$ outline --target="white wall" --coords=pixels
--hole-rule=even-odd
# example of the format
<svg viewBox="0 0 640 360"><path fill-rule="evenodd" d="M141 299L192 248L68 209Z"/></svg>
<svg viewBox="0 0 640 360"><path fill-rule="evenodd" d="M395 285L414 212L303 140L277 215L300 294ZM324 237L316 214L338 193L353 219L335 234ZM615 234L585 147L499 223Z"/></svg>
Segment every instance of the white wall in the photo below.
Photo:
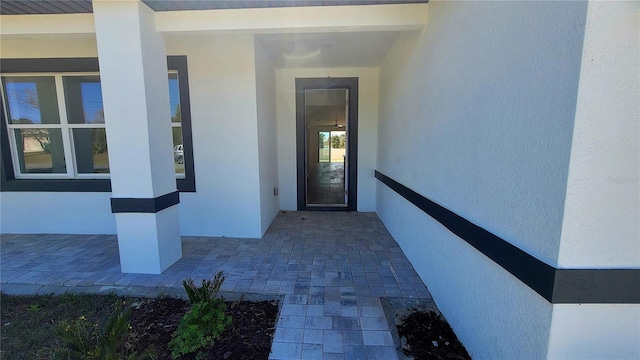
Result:
<svg viewBox="0 0 640 360"><path fill-rule="evenodd" d="M503 238L552 266L557 262L579 74L586 9L586 3L560 2L553 3L507 2L430 2L427 23L421 35L402 35L380 69L380 101L377 168L383 173ZM483 359L545 358L547 350L552 306L532 290L382 184L377 185L377 212L425 282L439 307L474 358Z"/></svg>
<svg viewBox="0 0 640 360"><path fill-rule="evenodd" d="M15 39L3 37L0 42L0 56L3 58L39 58L48 57L52 58L63 57L98 57L95 35L86 35L84 36L51 36L45 37Z"/></svg>
<svg viewBox="0 0 640 360"><path fill-rule="evenodd" d="M86 193L82 192L74 193L48 192L0 192L0 233L47 233L70 234L116 234L116 227L115 218L111 212L110 199L112 193Z"/></svg>
<svg viewBox="0 0 640 360"><path fill-rule="evenodd" d="M255 57L253 35L221 35L211 36L171 37L166 39L168 55L187 55L189 76L192 128L197 193L181 193L180 222L182 235L223 236L261 238L262 231L258 146Z"/></svg>
<svg viewBox="0 0 640 360"><path fill-rule="evenodd" d="M595 360L608 359L640 359L640 307L636 304L555 304L553 310L549 348L547 359L571 359L582 360L591 359Z"/></svg>
<svg viewBox="0 0 640 360"><path fill-rule="evenodd" d="M584 44L574 132L559 260L560 266L569 268L592 267L640 267L640 67L640 2L590 2Z"/></svg>
<svg viewBox="0 0 640 360"><path fill-rule="evenodd" d="M297 210L296 150L295 78L331 77L359 77L358 130L358 197L357 211L375 211L375 183L374 172L376 160L378 110L378 68L329 68L327 69L279 69L276 73L277 88L278 134L278 158L280 193L280 208L284 210Z"/></svg>
<svg viewBox="0 0 640 360"><path fill-rule="evenodd" d="M260 44L256 40L255 45L256 87L257 117L258 145L259 151L261 230L263 235L279 211L279 199L274 194L274 188L278 188L278 166L276 110L275 71L270 59Z"/></svg>
<svg viewBox="0 0 640 360"><path fill-rule="evenodd" d="M640 122L640 38L637 33L640 28L640 2L590 2L588 8L574 131L559 259L559 266L569 268L640 268ZM640 359L640 304L565 304L554 305L548 357L556 359L600 359L605 358Z"/></svg>
<svg viewBox="0 0 640 360"><path fill-rule="evenodd" d="M382 184L378 188L378 206L377 213L427 286L437 305L473 359L541 359L545 357L553 306L499 266L479 253L465 242L454 236L445 228L387 187Z"/></svg>

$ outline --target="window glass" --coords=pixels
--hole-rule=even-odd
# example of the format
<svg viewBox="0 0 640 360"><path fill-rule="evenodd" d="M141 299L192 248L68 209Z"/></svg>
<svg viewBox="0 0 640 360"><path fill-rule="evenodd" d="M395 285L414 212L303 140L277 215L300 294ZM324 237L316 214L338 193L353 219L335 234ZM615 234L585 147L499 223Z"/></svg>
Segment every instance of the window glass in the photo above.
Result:
<svg viewBox="0 0 640 360"><path fill-rule="evenodd" d="M100 83L100 77L96 75L94 76L67 76L63 77L66 104L68 121L71 124L104 124L104 115L102 97Z"/></svg>
<svg viewBox="0 0 640 360"><path fill-rule="evenodd" d="M184 162L184 154L181 121L181 115L178 76L176 73L169 73L168 77L169 85L170 108L171 112L173 146L174 152L174 165L176 174L180 175L184 175L185 171Z"/></svg>
<svg viewBox="0 0 640 360"><path fill-rule="evenodd" d="M17 152L21 173L66 173L66 167L61 133L60 129L30 128L26 129L14 129Z"/></svg>
<svg viewBox="0 0 640 360"><path fill-rule="evenodd" d="M181 121L180 104L180 100L178 82L178 75L175 73L170 73L168 77L169 85L170 107L171 111L172 123L180 123Z"/></svg>
<svg viewBox="0 0 640 360"><path fill-rule="evenodd" d="M184 155L182 135L181 127L172 127L172 132L174 151L174 158L175 172L178 174L184 174L185 169L184 168Z"/></svg>
<svg viewBox="0 0 640 360"><path fill-rule="evenodd" d="M108 151L107 150L106 130L103 128L76 128L72 130L73 132L73 142L75 151L76 163L78 173L109 173Z"/></svg>
<svg viewBox="0 0 640 360"><path fill-rule="evenodd" d="M56 92L55 77L4 77L4 88L8 106L8 120L10 124L59 124L60 122Z"/></svg>

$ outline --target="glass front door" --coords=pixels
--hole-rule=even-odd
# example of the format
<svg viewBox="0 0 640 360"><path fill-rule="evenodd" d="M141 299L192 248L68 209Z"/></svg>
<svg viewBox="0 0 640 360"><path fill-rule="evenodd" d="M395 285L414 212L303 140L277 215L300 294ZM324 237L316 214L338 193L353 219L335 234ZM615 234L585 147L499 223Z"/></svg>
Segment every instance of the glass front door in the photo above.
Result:
<svg viewBox="0 0 640 360"><path fill-rule="evenodd" d="M348 89L312 89L305 91L305 117L307 131L306 162L307 173L306 182L306 205L311 207L318 206L332 206L345 207L347 203L346 190L347 183L346 174L346 164L345 159L346 155L347 123L348 116L347 105Z"/></svg>
<svg viewBox="0 0 640 360"><path fill-rule="evenodd" d="M357 178L358 108L358 78L296 78L296 143L297 185L297 205L299 210L318 210L357 211Z"/></svg>

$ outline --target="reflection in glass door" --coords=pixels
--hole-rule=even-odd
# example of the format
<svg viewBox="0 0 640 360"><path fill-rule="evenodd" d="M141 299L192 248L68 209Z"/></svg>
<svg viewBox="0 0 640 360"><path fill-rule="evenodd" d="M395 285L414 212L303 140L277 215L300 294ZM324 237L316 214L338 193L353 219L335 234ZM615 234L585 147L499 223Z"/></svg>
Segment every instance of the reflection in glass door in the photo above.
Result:
<svg viewBox="0 0 640 360"><path fill-rule="evenodd" d="M319 162L330 162L331 154L330 141L330 132L322 131L318 133L318 137L319 151L318 158Z"/></svg>
<svg viewBox="0 0 640 360"><path fill-rule="evenodd" d="M347 186L345 157L347 144L348 94L348 89L306 89L305 94L305 119L307 132L306 137L306 205L313 207L330 206L347 207L346 185Z"/></svg>

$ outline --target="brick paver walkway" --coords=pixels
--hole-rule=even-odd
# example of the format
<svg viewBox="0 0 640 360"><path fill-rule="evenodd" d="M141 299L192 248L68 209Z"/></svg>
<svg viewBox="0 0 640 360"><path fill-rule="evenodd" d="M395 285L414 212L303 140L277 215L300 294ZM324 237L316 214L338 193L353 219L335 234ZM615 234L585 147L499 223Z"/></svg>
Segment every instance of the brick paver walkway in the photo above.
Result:
<svg viewBox="0 0 640 360"><path fill-rule="evenodd" d="M159 275L121 274L119 266L117 240L114 235L2 235L0 273L2 287L22 285L35 291L41 286L77 289L155 289L179 290L184 277L209 278L221 269L228 275L221 290L227 292L285 296L273 343L270 359L398 359L397 351L379 297L414 298L430 298L430 294L399 247L374 213L317 212L280 212L262 239L213 238L209 237L183 237L183 258Z"/></svg>

